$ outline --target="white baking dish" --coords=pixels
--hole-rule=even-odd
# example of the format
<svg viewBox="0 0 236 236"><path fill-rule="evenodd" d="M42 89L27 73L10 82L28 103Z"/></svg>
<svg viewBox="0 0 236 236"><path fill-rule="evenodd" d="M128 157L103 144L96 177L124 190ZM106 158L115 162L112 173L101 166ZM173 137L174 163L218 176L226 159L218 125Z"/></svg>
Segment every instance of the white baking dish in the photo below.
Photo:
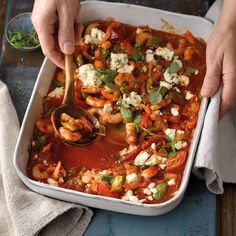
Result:
<svg viewBox="0 0 236 236"><path fill-rule="evenodd" d="M199 119L189 155L181 185L179 191L173 198L166 202L159 204L147 204L126 202L122 200L95 195L88 194L66 189L60 188L37 182L30 179L27 176L26 170L28 158L28 150L30 146L30 142L33 132L35 120L41 117L42 109L42 101L48 89L56 67L49 59L45 58L40 71L27 109L21 129L14 156L14 165L17 173L21 179L28 187L34 191L48 196L67 201L82 204L93 207L115 211L132 214L143 215L158 215L163 214L171 210L178 205L182 198L186 189L191 171L192 165L196 150L207 106L207 100L203 99L200 111ZM205 19L200 17L184 15L169 12L145 7L116 3L90 1L82 3L81 20L83 22L98 19L104 19L111 16L119 21L135 25L149 25L150 27L160 29L162 25L161 18L167 21L172 25L183 32L189 30L194 34L207 40L211 32L213 27L211 23Z"/></svg>

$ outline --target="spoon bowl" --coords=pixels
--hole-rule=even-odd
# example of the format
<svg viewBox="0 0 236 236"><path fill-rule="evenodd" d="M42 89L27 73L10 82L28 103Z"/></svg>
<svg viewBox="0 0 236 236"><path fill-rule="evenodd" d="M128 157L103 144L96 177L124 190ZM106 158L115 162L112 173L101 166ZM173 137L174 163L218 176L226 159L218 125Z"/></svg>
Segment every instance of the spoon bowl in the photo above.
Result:
<svg viewBox="0 0 236 236"><path fill-rule="evenodd" d="M56 135L65 143L72 146L85 146L90 144L94 142L100 138L101 136L105 136L105 131L106 133L105 127L101 125L98 121L96 117L90 114L85 110L79 107L74 105L74 95L73 97L74 89L73 91L74 85L74 70L73 59L72 55L65 55L65 64L66 80L64 98L61 106L56 109L51 115L51 119ZM78 119L83 116L84 117L92 124L94 128L93 128L92 132L89 133L84 136L82 135L81 139L75 142L70 141L65 139L60 135L59 128L62 127L61 122L61 116L64 112L65 113L75 119Z"/></svg>

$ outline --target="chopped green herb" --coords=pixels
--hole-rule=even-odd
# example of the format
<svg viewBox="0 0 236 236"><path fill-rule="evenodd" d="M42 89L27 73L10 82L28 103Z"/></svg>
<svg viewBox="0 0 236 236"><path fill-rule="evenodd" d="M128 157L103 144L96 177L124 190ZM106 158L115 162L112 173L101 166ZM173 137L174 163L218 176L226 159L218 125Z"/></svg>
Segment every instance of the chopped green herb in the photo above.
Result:
<svg viewBox="0 0 236 236"><path fill-rule="evenodd" d="M103 82L104 82L107 87L111 88L111 89L115 87L114 82L114 80L115 76L116 78L117 72L112 70L106 69L98 69L96 70L100 73L100 77Z"/></svg>
<svg viewBox="0 0 236 236"><path fill-rule="evenodd" d="M133 54L131 55L133 60L137 62L142 60L143 56L141 51L137 49L133 49L135 50L131 53Z"/></svg>
<svg viewBox="0 0 236 236"><path fill-rule="evenodd" d="M160 88L152 90L149 94L149 99L152 105L154 105L160 103L163 97L161 93L160 92L160 91L162 87L160 87Z"/></svg>
<svg viewBox="0 0 236 236"><path fill-rule="evenodd" d="M189 67L187 67L185 68L186 72L195 74L197 71L197 69Z"/></svg>
<svg viewBox="0 0 236 236"><path fill-rule="evenodd" d="M40 146L44 146L44 145L46 142L47 141L45 136L41 135L40 135L36 137L38 138L37 139L40 144Z"/></svg>
<svg viewBox="0 0 236 236"><path fill-rule="evenodd" d="M153 197L157 200L161 199L165 194L167 185L165 182L157 185L156 184L155 190L156 188L156 192L153 193Z"/></svg>
<svg viewBox="0 0 236 236"><path fill-rule="evenodd" d="M131 110L127 108L121 107L120 110L121 114L123 118L126 122L132 122L133 120L133 114Z"/></svg>
<svg viewBox="0 0 236 236"><path fill-rule="evenodd" d="M169 72L170 74L177 73L180 69L180 68L179 64L175 61L171 63L169 68Z"/></svg>
<svg viewBox="0 0 236 236"><path fill-rule="evenodd" d="M13 31L15 32L8 31L8 37L11 43L14 47L18 49L21 48L26 48L33 47L39 45L39 42L37 34L35 30L34 30L30 33L26 33L19 31Z"/></svg>
<svg viewBox="0 0 236 236"><path fill-rule="evenodd" d="M140 132L139 124L141 123L141 116L139 113L135 115L134 120L135 128L138 133Z"/></svg>
<svg viewBox="0 0 236 236"><path fill-rule="evenodd" d="M168 94L168 98L169 98L174 102L178 104L181 103L183 103L185 99L184 99L183 95L175 90L171 90Z"/></svg>
<svg viewBox="0 0 236 236"><path fill-rule="evenodd" d="M171 155L169 152L170 156L169 155L167 156L172 157L176 154L176 150L175 145L176 144L175 140L170 137L171 136L165 135L166 138L170 141L169 144L172 150L171 154L172 153Z"/></svg>
<svg viewBox="0 0 236 236"><path fill-rule="evenodd" d="M126 83L122 83L122 85L120 87L120 91L124 94L128 94L129 93L127 84Z"/></svg>
<svg viewBox="0 0 236 236"><path fill-rule="evenodd" d="M135 43L135 48L140 48L142 45L142 43L138 42Z"/></svg>
<svg viewBox="0 0 236 236"><path fill-rule="evenodd" d="M163 40L159 38L154 36L155 37L151 37L151 38L147 40L146 46L153 48L157 48L161 46L162 46L163 42Z"/></svg>
<svg viewBox="0 0 236 236"><path fill-rule="evenodd" d="M107 183L112 184L114 180L114 176L113 176L102 174L101 176L101 180L104 181L109 182Z"/></svg>
<svg viewBox="0 0 236 236"><path fill-rule="evenodd" d="M176 155L176 151L172 151L168 153L168 157L172 158L173 157Z"/></svg>
<svg viewBox="0 0 236 236"><path fill-rule="evenodd" d="M80 66L84 64L83 55L78 55L76 59L79 66Z"/></svg>

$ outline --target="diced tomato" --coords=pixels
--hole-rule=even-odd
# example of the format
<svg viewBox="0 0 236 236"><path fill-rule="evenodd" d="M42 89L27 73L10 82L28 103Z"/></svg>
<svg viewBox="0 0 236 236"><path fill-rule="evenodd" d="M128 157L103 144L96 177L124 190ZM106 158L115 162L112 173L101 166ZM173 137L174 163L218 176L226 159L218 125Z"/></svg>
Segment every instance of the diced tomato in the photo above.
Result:
<svg viewBox="0 0 236 236"><path fill-rule="evenodd" d="M129 55L131 55L133 51L134 48L133 47L130 43L131 42L126 41L122 41L124 42L121 42L121 44L124 48L125 46L125 53Z"/></svg>
<svg viewBox="0 0 236 236"><path fill-rule="evenodd" d="M179 172L184 166L186 162L187 158L187 152L183 150L179 151L178 151L176 156L172 158L169 158L168 157L167 162L166 172Z"/></svg>
<svg viewBox="0 0 236 236"><path fill-rule="evenodd" d="M111 186L108 182L104 181L102 181L98 184L97 191L98 189L98 194L104 196L108 197L119 198L119 194L115 192L112 192L111 190Z"/></svg>
<svg viewBox="0 0 236 236"><path fill-rule="evenodd" d="M146 112L142 114L141 117L141 126L145 128L149 127L148 126L148 122L150 121L150 115L149 117L148 112L147 114Z"/></svg>
<svg viewBox="0 0 236 236"><path fill-rule="evenodd" d="M181 122L180 121L181 116L179 115L176 116L172 115L167 115L166 118L168 122L177 123Z"/></svg>
<svg viewBox="0 0 236 236"><path fill-rule="evenodd" d="M187 129L191 129L195 128L197 121L197 116L191 116L190 118L185 121L185 125Z"/></svg>

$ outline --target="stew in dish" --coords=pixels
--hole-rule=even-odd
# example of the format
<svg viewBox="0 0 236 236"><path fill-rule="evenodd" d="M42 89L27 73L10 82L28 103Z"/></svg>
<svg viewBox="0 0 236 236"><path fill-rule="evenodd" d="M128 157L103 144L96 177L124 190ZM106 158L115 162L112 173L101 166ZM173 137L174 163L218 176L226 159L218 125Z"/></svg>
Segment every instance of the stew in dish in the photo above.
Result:
<svg viewBox="0 0 236 236"><path fill-rule="evenodd" d="M156 204L169 200L178 192L197 120L201 101L199 93L206 70L205 57L206 44L203 40L195 37L189 32L179 35L152 29L147 26L133 26L114 21L94 21L86 26L81 41L74 54L74 61L76 65L74 91L75 103L97 117L100 123L106 127L106 136L102 137L96 142L84 147L72 147L65 144L55 136L54 130L50 119L52 111L62 103L64 91L65 77L64 71L57 69L49 90L43 102L44 110L41 118L35 122L35 128L29 153L28 176L37 181L60 187L82 192L120 199L136 203ZM92 130L91 124L85 119L76 119L64 113L61 118L61 131L67 141L79 140L81 136Z"/></svg>

